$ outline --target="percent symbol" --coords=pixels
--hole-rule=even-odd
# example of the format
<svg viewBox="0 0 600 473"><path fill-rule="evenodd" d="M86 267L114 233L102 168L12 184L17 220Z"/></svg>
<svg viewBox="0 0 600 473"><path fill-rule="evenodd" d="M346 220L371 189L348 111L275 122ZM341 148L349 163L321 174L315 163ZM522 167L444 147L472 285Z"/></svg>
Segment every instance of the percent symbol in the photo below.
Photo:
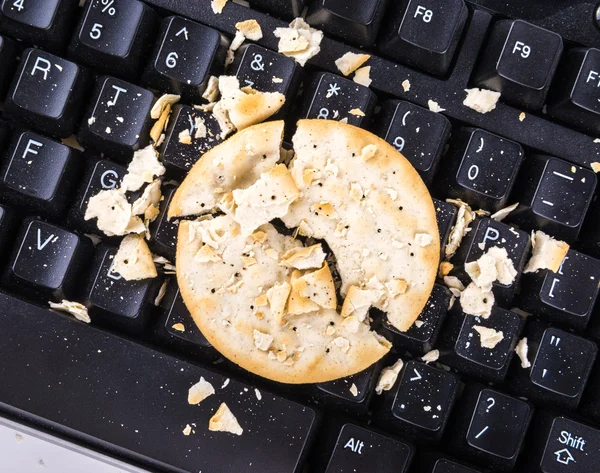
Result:
<svg viewBox="0 0 600 473"><path fill-rule="evenodd" d="M116 14L116 10L114 6L114 0L101 0L102 5L104 5L104 8L102 9L102 13L108 12L109 16L113 16Z"/></svg>

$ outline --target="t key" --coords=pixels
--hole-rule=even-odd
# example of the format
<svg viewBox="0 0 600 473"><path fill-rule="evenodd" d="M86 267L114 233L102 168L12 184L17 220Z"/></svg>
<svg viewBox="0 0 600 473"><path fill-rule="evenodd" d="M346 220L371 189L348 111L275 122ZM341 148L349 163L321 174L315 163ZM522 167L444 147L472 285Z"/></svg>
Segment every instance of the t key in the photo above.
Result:
<svg viewBox="0 0 600 473"><path fill-rule="evenodd" d="M23 53L19 69L11 85L4 109L7 116L11 117L45 133L62 137L67 137L73 134L80 115L79 111L87 84L87 73L76 64L38 49L28 49Z"/></svg>
<svg viewBox="0 0 600 473"><path fill-rule="evenodd" d="M346 119L349 124L365 128L370 118L376 102L375 95L368 87L355 83L351 80L329 73L319 73L312 80L304 96L306 100L303 117L310 119L320 119L339 120ZM358 108L364 115L355 115L348 112Z"/></svg>
<svg viewBox="0 0 600 473"><path fill-rule="evenodd" d="M12 145L0 171L0 183L2 187L4 197L15 205L30 211L39 212L46 216L56 218L61 216L76 184L81 164L81 157L78 152L62 144L31 132L21 132L14 137Z"/></svg>
<svg viewBox="0 0 600 473"><path fill-rule="evenodd" d="M388 0L355 0L351 2L344 0L321 0L310 4L305 20L311 25L326 32L362 46L371 46L375 41L379 26L383 17Z"/></svg>
<svg viewBox="0 0 600 473"><path fill-rule="evenodd" d="M154 33L157 17L153 10L139 0L88 0L80 23L69 47L70 54L79 61L96 69L107 73L114 74L127 78L135 78L139 74L145 54L153 43Z"/></svg>
<svg viewBox="0 0 600 473"><path fill-rule="evenodd" d="M505 206L524 157L523 148L517 143L480 129L464 129L459 131L452 141L450 155L448 159L448 169L440 174L448 196L461 199L473 206L494 212Z"/></svg>
<svg viewBox="0 0 600 473"><path fill-rule="evenodd" d="M132 84L110 77L102 77L98 79L94 95L79 131L78 136L80 143L85 147L90 147L105 153L112 158L126 160L137 150L147 145L149 141L149 131L151 127L150 111L154 101L154 95L149 91Z"/></svg>
<svg viewBox="0 0 600 473"><path fill-rule="evenodd" d="M119 165L108 160L97 160L90 163L76 196L75 203L69 212L69 223L81 230L90 233L99 233L95 221L90 220L86 221L84 217L90 198L98 193L102 190L108 190L119 186L122 179L126 173L126 169Z"/></svg>
<svg viewBox="0 0 600 473"><path fill-rule="evenodd" d="M481 62L475 73L474 82L480 87L501 92L503 98L510 102L532 109L540 109L543 104L563 50L562 38L558 34L521 20L501 20L494 24L487 47L482 53Z"/></svg>
<svg viewBox="0 0 600 473"><path fill-rule="evenodd" d="M451 438L457 450L469 457L501 470L508 470L512 469L523 446L524 438L532 416L533 410L527 402L488 388L479 388L469 387L461 399L463 410L457 413L458 429Z"/></svg>
<svg viewBox="0 0 600 473"><path fill-rule="evenodd" d="M116 249L102 245L96 248L96 252L90 273L90 279L85 292L85 304L88 308L92 319L109 327L119 328L126 331L139 333L148 325L151 306L161 282L161 277L136 281L127 281L119 274L112 270L114 257L116 253Z"/></svg>
<svg viewBox="0 0 600 473"><path fill-rule="evenodd" d="M379 48L383 54L421 69L435 75L445 75L450 66L463 29L468 16L468 11L464 0L403 0L395 2L389 15L390 20L384 28L379 43Z"/></svg>
<svg viewBox="0 0 600 473"><path fill-rule="evenodd" d="M405 443L353 424L345 424L341 430L328 464L325 473L349 473L353 471L385 473L405 473L412 458L414 451L413 447Z"/></svg>
<svg viewBox="0 0 600 473"><path fill-rule="evenodd" d="M379 414L386 423L390 423L402 432L412 436L415 435L425 439L437 439L441 438L459 389L459 380L451 373L420 362L409 361L405 366L397 385L386 398Z"/></svg>
<svg viewBox="0 0 600 473"><path fill-rule="evenodd" d="M464 268L465 264L479 259L489 248L496 247L505 249L517 272L515 279L510 285L505 285L496 280L493 284L492 289L497 304L503 307L509 307L519 284L520 276L528 258L531 243L529 234L513 227L489 218L482 218L476 220L471 226L472 230L466 235L453 259L455 266L455 274L467 285L471 280Z"/></svg>
<svg viewBox="0 0 600 473"><path fill-rule="evenodd" d="M521 205L506 219L528 230L540 229L557 237L570 240L577 238L593 196L597 183L597 176L589 169L571 164L561 159L547 156L535 156L527 159L517 182L515 199Z"/></svg>
<svg viewBox="0 0 600 473"><path fill-rule="evenodd" d="M69 35L74 14L77 10L77 4L71 0L48 0L44 1L34 0L3 0L1 10L2 14L0 18L0 31L25 42L32 43L46 49L60 53Z"/></svg>
<svg viewBox="0 0 600 473"><path fill-rule="evenodd" d="M524 309L541 317L565 326L581 330L585 329L588 323L597 299L600 285L600 261L577 251L570 249L557 272L546 270L525 274L523 281L519 306Z"/></svg>
<svg viewBox="0 0 600 473"><path fill-rule="evenodd" d="M146 85L152 88L181 95L190 100L197 102L201 100L201 96L205 89L211 75L219 76L222 72L228 41L224 36L214 29L180 17L173 16L163 20L159 39L151 59L145 70L143 79Z"/></svg>
<svg viewBox="0 0 600 473"><path fill-rule="evenodd" d="M404 101L388 101L383 105L379 121L379 135L387 141L406 157L417 170L427 185L431 184L437 169L443 151L450 134L451 126L449 120L443 115Z"/></svg>
<svg viewBox="0 0 600 473"><path fill-rule="evenodd" d="M47 301L51 299L58 300L74 298L75 290L80 282L79 275L86 266L91 255L92 245L87 237L82 237L49 223L29 217L23 222L11 260L5 276L9 285L29 297L35 297Z"/></svg>
<svg viewBox="0 0 600 473"><path fill-rule="evenodd" d="M549 99L548 113L557 120L564 122L596 136L600 133L600 50L592 48L591 49L575 48L567 53L565 65L559 67L553 88L555 92L551 92Z"/></svg>

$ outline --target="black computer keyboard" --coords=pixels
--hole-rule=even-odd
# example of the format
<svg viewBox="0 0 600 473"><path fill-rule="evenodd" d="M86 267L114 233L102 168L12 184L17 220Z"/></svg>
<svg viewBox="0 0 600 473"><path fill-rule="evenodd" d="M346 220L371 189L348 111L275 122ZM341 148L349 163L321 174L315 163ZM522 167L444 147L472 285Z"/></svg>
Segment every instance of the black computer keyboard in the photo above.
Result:
<svg viewBox="0 0 600 473"><path fill-rule="evenodd" d="M4 266L0 296L0 412L155 471L217 473L483 473L502 470L523 473L592 473L600 471L600 304L596 304L600 285L600 198L592 163L600 162L600 66L600 38L595 1L336 0L250 0L250 6L229 2L219 16L206 0L2 0L0 22L0 92L5 99L0 124L0 258ZM172 91L184 97L174 108L159 151L167 170L161 213L151 227L150 246L155 254L174 260L177 227L165 217L168 204L180 180L203 152L219 142L200 139L182 145L178 135L201 115L215 136L220 128L211 115L196 108L210 76L227 72L260 90L284 92L287 104L277 118L343 118L339 111L360 108L366 116L348 115L349 123L374 131L406 155L422 176L435 199L443 247L458 212L445 198L460 198L491 213L517 201L522 205L502 223L480 215L452 260L457 276L465 278L463 263L479 259L486 243L505 248L519 273L513 285L493 285L497 305L487 321L464 315L441 280L435 286L418 324L402 334L375 313L377 330L395 343L393 353L363 373L322 385L285 386L257 378L223 360L195 327L171 273L146 281L126 281L110 271L118 240L106 237L97 246L85 235L99 232L83 215L92 194L117 186L134 151L149 144L150 109L157 95ZM273 31L303 12L311 25L326 32L320 51L304 68L279 53ZM572 245L559 271L522 274L530 249L529 232L540 228ZM334 60L361 49L370 53L372 87L367 88L341 76ZM265 36L240 48L225 72L225 53L238 21L257 19ZM245 433L216 435L207 429L209 415L224 401L234 408ZM481 114L462 105L466 88L498 89L503 94L493 113ZM92 318L91 327L47 308L47 301L64 299L84 301ZM400 357L406 362L392 391L374 394L380 370ZM199 407L186 404L187 389L202 376L219 390ZM478 324L504 332L504 339L492 350L480 347L473 326ZM524 369L513 349L526 335L531 366ZM438 363L425 363L419 358L434 348L441 352ZM163 280L168 280L167 293L158 307L153 304ZM440 114L428 109L430 99L444 109ZM182 434L189 423L193 434Z"/></svg>

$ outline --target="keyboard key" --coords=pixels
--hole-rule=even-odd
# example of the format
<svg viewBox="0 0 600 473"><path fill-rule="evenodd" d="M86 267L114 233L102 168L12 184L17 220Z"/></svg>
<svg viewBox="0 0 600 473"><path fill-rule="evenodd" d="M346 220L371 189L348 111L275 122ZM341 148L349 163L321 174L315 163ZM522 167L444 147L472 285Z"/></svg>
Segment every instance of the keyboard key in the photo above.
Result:
<svg viewBox="0 0 600 473"><path fill-rule="evenodd" d="M380 410L376 414L384 426L392 426L400 432L411 437L416 437L426 440L439 440L443 433L449 417L450 412L457 397L460 384L458 378L453 374L426 364L412 360L407 362L396 386L386 396Z"/></svg>
<svg viewBox="0 0 600 473"><path fill-rule="evenodd" d="M341 430L328 464L325 473L349 473L353 471L385 473L406 473L414 452L414 448L408 444L353 424L345 424Z"/></svg>
<svg viewBox="0 0 600 473"><path fill-rule="evenodd" d="M441 182L447 196L464 200L474 207L494 212L506 206L517 175L524 158L523 148L517 143L480 129L467 128L460 130L452 140L449 155L445 159L446 167L439 174Z"/></svg>
<svg viewBox="0 0 600 473"><path fill-rule="evenodd" d="M12 79L16 62L16 46L13 41L5 37L0 36L0 62L3 66L0 72L0 95L4 97L8 85Z"/></svg>
<svg viewBox="0 0 600 473"><path fill-rule="evenodd" d="M178 221L167 219L167 212L172 198L178 188L171 186L164 186L162 190L164 198L160 203L160 212L156 219L150 225L151 240L149 243L151 250L155 253L165 257L171 261L175 262L175 257L178 229Z"/></svg>
<svg viewBox="0 0 600 473"><path fill-rule="evenodd" d="M211 75L220 76L223 71L228 40L216 30L183 18L174 16L163 19L159 38L150 60L145 70L143 80L146 85L155 89L184 96L188 100L199 102Z"/></svg>
<svg viewBox="0 0 600 473"><path fill-rule="evenodd" d="M451 294L447 287L440 284L435 284L425 307L414 324L406 332L400 332L385 318L381 328L385 331L386 338L393 340L394 346L408 350L414 354L423 355L429 351L435 346L448 310Z"/></svg>
<svg viewBox="0 0 600 473"><path fill-rule="evenodd" d="M440 159L447 141L450 135L451 126L449 120L443 115L404 101L387 101L383 105L379 120L379 129L378 134L406 157L417 170L427 185L431 184L434 176L437 171Z"/></svg>
<svg viewBox="0 0 600 473"><path fill-rule="evenodd" d="M481 53L481 62L474 75L474 81L477 86L501 92L503 99L516 105L532 109L540 109L544 103L550 85L562 53L563 45L561 35L521 20L501 20L494 24L487 46Z"/></svg>
<svg viewBox="0 0 600 473"><path fill-rule="evenodd" d="M505 285L496 280L493 284L492 289L497 304L503 307L510 307L514 296L519 284L521 274L529 257L531 244L529 234L513 227L489 218L478 218L471 226L471 231L466 235L452 260L455 265L454 272L467 286L471 279L463 268L466 263L476 261L493 246L505 249L517 272L515 279L511 285Z"/></svg>
<svg viewBox="0 0 600 473"><path fill-rule="evenodd" d="M363 46L372 46L375 41L379 27L389 0L355 0L351 2L344 0L319 0L311 3L307 12L306 21L312 26L332 35L337 36L347 41Z"/></svg>
<svg viewBox="0 0 600 473"><path fill-rule="evenodd" d="M458 211L457 207L444 201L433 198L433 201L436 212L436 217L440 235L441 247L441 253L444 254L444 250L450 234L451 230L455 223Z"/></svg>
<svg viewBox="0 0 600 473"><path fill-rule="evenodd" d="M596 471L600 456L600 431L588 426L562 416L552 416L548 415L549 419L544 424L543 429L537 430L536 434L541 437L540 445L542 449L541 457L536 454L534 463L529 466L529 472L536 473L585 473Z"/></svg>
<svg viewBox="0 0 600 473"><path fill-rule="evenodd" d="M153 43L157 17L153 10L138 0L89 0L86 6L79 25L69 47L70 55L80 62L100 71L129 79L137 77L141 71L141 66L147 52Z"/></svg>
<svg viewBox="0 0 600 473"><path fill-rule="evenodd" d="M292 19L302 15L306 0L250 0L249 2L252 8L269 12L273 16L288 19Z"/></svg>
<svg viewBox="0 0 600 473"><path fill-rule="evenodd" d="M126 168L108 160L89 160L91 161L82 180L75 199L75 203L71 208L68 215L70 225L89 233L100 233L94 220L85 221L84 217L90 198L103 190L107 190L115 188L120 185L122 179L126 173Z"/></svg>
<svg viewBox="0 0 600 473"><path fill-rule="evenodd" d="M597 181L596 175L589 169L573 165L558 158L546 156L534 156L525 160L521 174L515 187L516 191L514 198L520 204L518 208L508 216L507 220L518 224L521 228L529 230L540 229L558 238L570 240L577 238L596 187Z"/></svg>
<svg viewBox="0 0 600 473"><path fill-rule="evenodd" d="M375 94L368 88L343 77L328 73L318 73L309 84L304 95L305 100L303 118L339 120L346 118L349 124L361 127L365 127L370 118L376 102ZM357 115L348 113L355 108L361 110L366 116Z"/></svg>
<svg viewBox="0 0 600 473"><path fill-rule="evenodd" d="M445 75L448 71L468 16L468 10L463 0L405 0L394 2L395 6L390 13L387 25L383 29L382 34L379 40L379 49L385 55L434 75Z"/></svg>
<svg viewBox="0 0 600 473"><path fill-rule="evenodd" d="M0 204L0 257L4 262L4 257L7 255L10 243L14 237L14 230L16 227L16 223L17 217L14 211L8 206Z"/></svg>
<svg viewBox="0 0 600 473"><path fill-rule="evenodd" d="M317 384L314 395L317 400L324 404L329 408L335 408L342 409L355 415L367 414L374 392L381 366L376 364L364 371L351 376L339 379L325 383ZM356 396L351 390L352 386L356 387Z"/></svg>
<svg viewBox="0 0 600 473"><path fill-rule="evenodd" d="M14 205L33 212L37 212L49 217L58 217L62 215L72 194L78 178L82 160L80 153L67 146L29 131L16 134L0 171L0 185L3 191L3 197Z"/></svg>
<svg viewBox="0 0 600 473"><path fill-rule="evenodd" d="M439 459L435 464L431 473L481 473L481 472L447 459Z"/></svg>
<svg viewBox="0 0 600 473"><path fill-rule="evenodd" d="M312 409L262 391L258 401L254 387L232 379L225 388L226 377L195 364L186 362L130 340L82 323L73 318L40 308L4 294L0 294L0 331L5 339L0 346L0 378L12 380L0 385L0 402L11 411L32 422L43 425L99 449L108 448L125 453L152 470L167 468L174 471L268 473L295 473L315 430L316 414ZM229 406L244 430L242 436L208 431L208 422L222 401ZM202 377L211 383L217 392L197 406L187 404L188 389ZM196 423L195 434L186 437L181 432L188 423ZM41 365L40 360L53 360Z"/></svg>
<svg viewBox="0 0 600 473"><path fill-rule="evenodd" d="M71 0L48 0L44 1L34 0L3 0L1 8L0 25L1 32L25 42L34 44L50 51L62 52L70 33L74 16L77 10L77 4Z"/></svg>
<svg viewBox="0 0 600 473"><path fill-rule="evenodd" d="M564 66L560 66L549 99L548 114L553 118L573 126L595 136L600 134L600 103L598 99L598 88L600 84L600 50L592 48L590 49L576 48L568 51Z"/></svg>
<svg viewBox="0 0 600 473"><path fill-rule="evenodd" d="M234 61L228 70L228 75L234 75L239 79L241 87L250 86L256 90L264 92L279 92L286 96L286 101L283 107L273 117L283 117L284 113L295 99L301 76L300 68L293 59L269 50L255 44L245 44L236 53Z"/></svg>
<svg viewBox="0 0 600 473"><path fill-rule="evenodd" d="M172 110L164 140L160 147L160 152L163 164L176 176L183 178L202 155L221 142L220 136L221 128L212 113L197 110L187 105L175 105ZM201 135L196 138L196 120L202 120L207 130L205 136ZM186 129L190 132L192 144L180 143L179 134Z"/></svg>
<svg viewBox="0 0 600 473"><path fill-rule="evenodd" d="M538 322L530 322L525 333L528 340L529 359L533 363L530 370L515 366L508 383L507 388L519 395L525 396L546 404L554 404L573 409L577 407L580 401L598 351L597 346L589 340L555 328L546 328Z"/></svg>
<svg viewBox="0 0 600 473"><path fill-rule="evenodd" d="M567 327L584 330L588 323L597 299L600 280L600 261L577 251L570 249L559 270L555 273L548 270L541 270L535 273L528 273L523 279L519 306L525 310L545 319Z"/></svg>
<svg viewBox="0 0 600 473"><path fill-rule="evenodd" d="M117 249L102 245L96 248L94 260L89 272L90 278L85 292L84 303L88 308L92 320L106 326L134 333L141 333L150 321L150 310L161 282L160 277L136 281L127 281L120 275L112 270L113 260Z"/></svg>
<svg viewBox="0 0 600 473"><path fill-rule="evenodd" d="M87 84L87 73L76 64L38 49L28 49L23 53L19 69L10 87L4 109L6 116L22 122L47 134L63 137L67 137L73 134L79 118L81 105Z"/></svg>
<svg viewBox="0 0 600 473"><path fill-rule="evenodd" d="M22 224L9 265L5 274L5 280L11 288L21 292L26 296L39 298L45 302L51 299L58 301L73 298L78 287L81 271L87 266L91 253L92 245L88 238L72 233L52 224L33 218L27 218Z"/></svg>
<svg viewBox="0 0 600 473"><path fill-rule="evenodd" d="M130 158L133 152L146 146L149 141L149 133L152 123L150 119L150 111L154 102L154 96L150 91L112 77L101 77L97 82L93 98L79 130L78 137L80 142L85 148L89 147L104 153L114 159L126 160Z"/></svg>
<svg viewBox="0 0 600 473"><path fill-rule="evenodd" d="M492 389L473 386L469 386L461 398L461 408L455 414L456 424L455 429L449 437L453 450L473 460L478 461L494 469L503 471L512 469L523 447L524 440L534 409L526 402Z"/></svg>
<svg viewBox="0 0 600 473"><path fill-rule="evenodd" d="M154 332L155 338L157 342L165 344L180 353L202 356L204 358L214 357L219 354L212 347L200 331L186 307L181 296L176 280L173 277L168 284L166 293L160 304L160 309L161 315L158 320Z"/></svg>
<svg viewBox="0 0 600 473"><path fill-rule="evenodd" d="M504 379L514 354L514 349L519 340L524 324L524 319L516 313L494 306L488 319L464 314L460 308L460 303L457 301L447 318L448 322L440 342L441 362L483 381L500 382ZM503 338L492 348L482 347L480 335L475 329L476 325L502 332Z"/></svg>

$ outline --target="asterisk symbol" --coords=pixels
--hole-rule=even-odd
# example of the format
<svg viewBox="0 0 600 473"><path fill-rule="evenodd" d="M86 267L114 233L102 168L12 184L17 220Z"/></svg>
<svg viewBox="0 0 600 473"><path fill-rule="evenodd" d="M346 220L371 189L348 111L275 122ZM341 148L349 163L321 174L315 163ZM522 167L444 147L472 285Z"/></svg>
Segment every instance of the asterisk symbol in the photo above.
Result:
<svg viewBox="0 0 600 473"><path fill-rule="evenodd" d="M340 88L337 83L333 83L335 84L330 84L328 89L326 97L329 98L333 96L334 95L338 95Z"/></svg>

